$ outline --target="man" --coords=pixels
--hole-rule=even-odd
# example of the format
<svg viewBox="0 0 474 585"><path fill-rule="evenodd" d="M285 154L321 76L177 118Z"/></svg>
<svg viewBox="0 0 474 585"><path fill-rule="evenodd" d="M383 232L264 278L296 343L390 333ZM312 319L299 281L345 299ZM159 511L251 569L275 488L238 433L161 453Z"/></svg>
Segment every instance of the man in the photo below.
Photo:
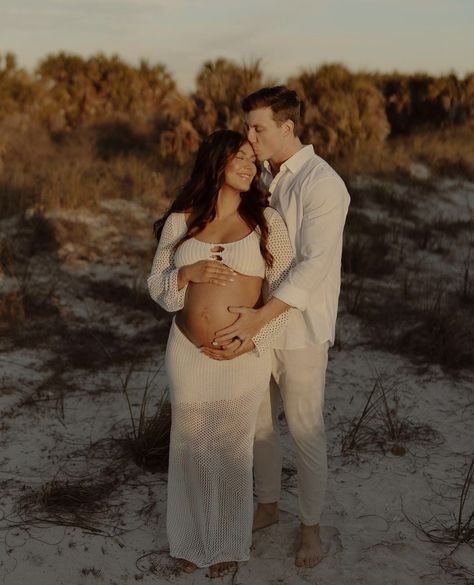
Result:
<svg viewBox="0 0 474 585"><path fill-rule="evenodd" d="M230 307L229 311L241 313L235 324L217 333L215 343L227 347L208 351L210 357L231 358L259 346L259 339L271 325L271 321L292 306L300 310L291 313L287 329L274 346L271 389L261 406L258 417L254 450L255 483L258 503L254 518L254 531L278 522L278 507L281 473L281 456L278 439L278 400L281 395L290 434L295 444L300 520L300 537L295 559L296 566L312 567L321 559L319 525L326 485L327 469L326 447L323 414L325 376L328 348L334 341L341 268L342 236L350 198L343 181L325 161L314 153L313 145L303 146L297 134L300 118L300 104L297 93L282 86L260 89L242 101L248 139L264 168L262 179L271 193L271 205L277 209L285 220L295 250L296 262L289 275L264 306L258 309Z"/></svg>

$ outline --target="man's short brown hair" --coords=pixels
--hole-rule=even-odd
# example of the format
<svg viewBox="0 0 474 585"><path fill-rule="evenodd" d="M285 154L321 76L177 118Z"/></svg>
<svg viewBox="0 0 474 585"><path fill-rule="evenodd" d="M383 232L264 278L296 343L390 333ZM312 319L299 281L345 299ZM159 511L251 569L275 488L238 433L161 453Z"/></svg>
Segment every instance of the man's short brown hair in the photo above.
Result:
<svg viewBox="0 0 474 585"><path fill-rule="evenodd" d="M241 102L242 110L246 113L259 108L270 107L273 113L273 118L278 125L283 124L287 119L294 121L295 131L297 135L300 126L301 112L301 103L296 92L284 86L275 86L273 87L265 87L245 97Z"/></svg>

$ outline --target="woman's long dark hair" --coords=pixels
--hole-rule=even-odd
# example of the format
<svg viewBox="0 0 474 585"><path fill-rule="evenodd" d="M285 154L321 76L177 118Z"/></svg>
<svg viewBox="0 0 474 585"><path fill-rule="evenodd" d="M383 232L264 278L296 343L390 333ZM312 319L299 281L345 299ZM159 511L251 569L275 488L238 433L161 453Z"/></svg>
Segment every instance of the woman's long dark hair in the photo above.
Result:
<svg viewBox="0 0 474 585"><path fill-rule="evenodd" d="M178 195L164 216L155 222L154 229L157 240L159 241L163 227L169 215L175 212L191 212L191 222L185 235L178 243L177 247L186 240L194 236L203 230L205 226L215 218L217 201L219 192L224 183L225 175L225 167L230 158L236 155L243 144L247 142L247 138L238 132L230 130L220 130L211 134L203 140L198 150L191 177L181 189ZM241 193L241 202L238 209L239 214L251 230L257 229L260 236L260 250L267 265L271 266L274 258L267 248L268 232L268 227L264 214L264 210L268 205L268 194L259 187L260 169L257 163L257 173L253 180L248 191Z"/></svg>

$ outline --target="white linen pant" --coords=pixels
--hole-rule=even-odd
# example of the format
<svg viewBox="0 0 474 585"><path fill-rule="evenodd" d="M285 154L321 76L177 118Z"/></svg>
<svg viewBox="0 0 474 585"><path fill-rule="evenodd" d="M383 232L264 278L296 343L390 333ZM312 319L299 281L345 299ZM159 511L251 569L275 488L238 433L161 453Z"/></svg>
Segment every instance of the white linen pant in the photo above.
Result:
<svg viewBox="0 0 474 585"><path fill-rule="evenodd" d="M264 397L258 413L254 446L254 470L256 495L259 503L278 502L280 497L282 456L279 443L278 416L279 401L281 397L290 434L295 444L298 485L299 511L301 522L306 525L319 524L326 487L327 475L327 464L326 441L323 414L325 378L328 356L329 341L302 349L288 350L273 350L272 377L270 390Z"/></svg>

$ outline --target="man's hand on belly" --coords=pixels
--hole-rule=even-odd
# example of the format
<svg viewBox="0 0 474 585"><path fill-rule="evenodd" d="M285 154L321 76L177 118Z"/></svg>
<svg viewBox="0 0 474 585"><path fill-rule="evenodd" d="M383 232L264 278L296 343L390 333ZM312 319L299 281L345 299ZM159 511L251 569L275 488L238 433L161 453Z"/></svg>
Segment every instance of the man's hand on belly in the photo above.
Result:
<svg viewBox="0 0 474 585"><path fill-rule="evenodd" d="M229 307L228 311L232 313L240 313L239 318L231 325L217 331L213 343L218 346L223 344L236 337L244 341L252 339L260 330L267 323L282 313L290 309L290 305L273 296L266 304L257 309L246 307Z"/></svg>
<svg viewBox="0 0 474 585"><path fill-rule="evenodd" d="M228 360L233 359L248 352L253 350L256 347L251 339L246 340L241 343L239 339L236 339L229 344L225 348L221 349L205 347L201 347L200 351L212 359L219 360Z"/></svg>
<svg viewBox="0 0 474 585"><path fill-rule="evenodd" d="M247 307L229 307L229 312L239 314L239 318L231 325L216 332L216 336L213 342L218 346L223 344L237 337L244 341L251 340L257 333L264 324L260 320L260 310Z"/></svg>

